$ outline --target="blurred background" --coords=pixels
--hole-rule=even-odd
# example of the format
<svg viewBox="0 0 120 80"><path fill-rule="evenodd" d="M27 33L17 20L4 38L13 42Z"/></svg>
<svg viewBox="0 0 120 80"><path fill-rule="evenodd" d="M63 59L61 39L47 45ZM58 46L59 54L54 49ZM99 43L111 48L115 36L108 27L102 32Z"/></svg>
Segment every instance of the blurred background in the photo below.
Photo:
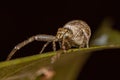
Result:
<svg viewBox="0 0 120 80"><path fill-rule="evenodd" d="M59 27L63 27L65 23L71 20L80 19L86 21L91 28L92 32L92 37L94 40L94 35L97 34L106 33L111 34L112 41L110 42L120 42L119 38L120 32L120 10L119 1L115 0L64 0L53 0L25 1L13 1L9 0L8 2L4 1L0 3L0 61L1 61L5 60L7 56L13 48L14 46L28 38L34 35L39 34L46 34L55 35ZM102 80L103 80L106 75L107 79L108 77L112 77L114 75L109 76L111 73L116 75L116 71L118 71L119 67L118 68L120 58L118 54L116 54L120 52L118 48L114 50L104 50L101 52L94 52L96 53L88 61L86 65L83 69L82 75L81 77L81 73L79 78L85 80L92 79L95 75L97 80L102 74ZM40 42L34 41L34 42L24 47L16 53L12 58L23 57L38 54L45 42ZM95 39L95 42L92 42L99 45L105 45L106 38L106 34L97 39ZM112 35L114 33L105 26L111 26L111 29L117 31L117 37L116 35L115 37L116 33L114 31L115 35ZM45 52L50 51L52 51L52 45L49 45L45 50ZM102 25L102 28L103 32L98 33L95 32L97 31L99 32L99 30ZM108 22L104 21L107 17ZM103 54L96 54L97 53L101 53ZM97 42L101 42L101 43L95 43ZM107 54L111 53L110 55ZM100 40L102 39L102 42ZM104 54L104 53L108 53L106 54Z"/></svg>
<svg viewBox="0 0 120 80"><path fill-rule="evenodd" d="M63 26L66 22L71 21L69 20L80 19L86 21L91 28L92 32L93 35L95 32L99 27L99 26L103 20L107 17L109 17L114 20L114 25L111 27L119 31L120 29L120 21L119 2L115 1L105 0L63 0L45 0L43 1L41 0L37 2L38 1L13 1L9 0L8 2L1 2L0 5L1 5L0 10L0 61L5 60L7 56L16 44L17 44L30 37L31 36L38 34L46 34L55 35L57 31L58 28ZM42 47L44 43L45 42L38 42L36 41L26 46L19 51L17 53L13 58L25 56L33 55L38 53ZM51 45L49 45L50 48L45 49L45 51L52 51Z"/></svg>

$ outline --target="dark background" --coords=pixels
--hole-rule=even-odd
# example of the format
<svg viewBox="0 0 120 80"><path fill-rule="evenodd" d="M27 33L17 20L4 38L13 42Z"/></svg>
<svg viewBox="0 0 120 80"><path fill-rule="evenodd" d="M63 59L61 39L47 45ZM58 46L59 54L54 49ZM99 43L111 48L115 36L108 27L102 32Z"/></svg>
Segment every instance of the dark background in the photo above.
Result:
<svg viewBox="0 0 120 80"><path fill-rule="evenodd" d="M7 56L13 48L15 45L28 38L31 36L38 34L50 34L55 35L57 31L58 28L61 27L67 22L71 20L77 19L81 19L87 22L90 26L92 30L92 34L93 34L100 24L106 17L110 17L115 20L115 24L114 24L113 28L117 30L119 29L120 31L120 15L119 9L120 11L119 1L103 0L58 0L47 0L41 1L43 0L35 1L13 1L9 0L8 2L0 2L0 61L1 61L5 60ZM97 54L99 55L93 55L87 63L84 68L82 73L78 79L88 80L92 79L96 80L100 79L104 79L104 77L111 78L111 76L114 78L114 76L107 74L109 73L110 74L111 73L116 75L116 70L117 72L119 68L115 68L118 66L119 60L120 58L116 56L116 57L111 54L111 56L109 55L101 54L102 55ZM13 56L13 58L25 56L33 55L38 53L42 47L44 43L45 42L38 42L36 41L26 46L16 53L17 54ZM52 51L51 45L49 45L47 49L44 51ZM104 51L100 53L109 53L113 51L108 52ZM119 52L118 48L117 51ZM114 62L118 61L117 62L117 63ZM108 69L107 70L107 71L104 70ZM113 70L112 71L112 72L109 71ZM116 51L115 49L114 52Z"/></svg>
<svg viewBox="0 0 120 80"><path fill-rule="evenodd" d="M31 36L38 34L50 34L55 35L57 31L58 28L61 27L67 22L71 20L77 19L81 19L86 21L91 27L92 31L93 34L97 28L100 24L103 19L108 16L114 19L115 21L114 29L120 29L119 22L119 13L120 15L119 8L119 2L114 0L115 1L103 0L59 0L43 0L45 1L39 0L38 2L36 1L10 1L10 0L7 2L1 2L0 13L0 61L5 60L6 57L10 52L16 44L30 37ZM35 41L35 42L32 43L26 46L19 51L17 53L14 57L19 57L31 55L36 54L40 51L41 48L44 43L40 42L39 43ZM52 51L51 45L49 45L50 48L45 51Z"/></svg>

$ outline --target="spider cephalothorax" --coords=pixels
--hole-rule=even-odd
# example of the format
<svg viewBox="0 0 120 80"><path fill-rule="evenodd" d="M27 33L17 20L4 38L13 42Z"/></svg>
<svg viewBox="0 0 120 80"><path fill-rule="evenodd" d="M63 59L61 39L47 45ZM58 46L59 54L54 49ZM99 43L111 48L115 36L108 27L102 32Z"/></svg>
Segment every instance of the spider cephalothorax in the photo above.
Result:
<svg viewBox="0 0 120 80"><path fill-rule="evenodd" d="M62 48L65 52L65 50L70 48L74 46L75 47L81 47L79 48L84 47L89 47L89 40L91 35L91 31L89 25L88 27L87 23L81 20L75 20L71 21L65 24L63 27L58 29L56 36L50 35L41 34L33 36L26 40L22 42L15 46L11 52L8 56L7 60L11 59L11 58L14 54L15 52L31 42L36 41L34 40L39 41L47 41L46 45L45 43L41 51L39 52L42 53L46 46L51 42L53 43L53 50L56 51L56 46L55 42L59 42L60 44L59 43L61 50Z"/></svg>
<svg viewBox="0 0 120 80"><path fill-rule="evenodd" d="M72 31L66 28L59 28L57 32L56 38L57 40L55 41L59 41L61 49L65 50L69 48L71 48L72 45L69 43L71 43L71 39L73 36L73 35Z"/></svg>

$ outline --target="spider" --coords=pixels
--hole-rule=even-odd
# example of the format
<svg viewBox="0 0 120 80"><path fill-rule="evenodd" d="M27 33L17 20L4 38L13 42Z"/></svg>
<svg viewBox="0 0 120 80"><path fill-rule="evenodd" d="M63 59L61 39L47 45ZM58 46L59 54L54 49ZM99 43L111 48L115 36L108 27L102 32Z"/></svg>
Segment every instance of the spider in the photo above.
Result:
<svg viewBox="0 0 120 80"><path fill-rule="evenodd" d="M80 47L78 48L87 47L88 49L89 45L89 40L91 35L91 31L89 25L88 27L87 23L81 20L73 20L71 21L70 21L63 26L63 27L58 29L56 36L43 34L39 34L31 37L15 46L8 56L6 60L10 60L15 53L17 51L26 45L36 40L37 41L46 41L46 42L40 52L41 53L42 53L44 49L45 49L48 44L52 42L53 46L53 51L56 51L56 44L54 43L59 42L60 48L61 50L62 48L64 52L68 49L70 49L72 47Z"/></svg>

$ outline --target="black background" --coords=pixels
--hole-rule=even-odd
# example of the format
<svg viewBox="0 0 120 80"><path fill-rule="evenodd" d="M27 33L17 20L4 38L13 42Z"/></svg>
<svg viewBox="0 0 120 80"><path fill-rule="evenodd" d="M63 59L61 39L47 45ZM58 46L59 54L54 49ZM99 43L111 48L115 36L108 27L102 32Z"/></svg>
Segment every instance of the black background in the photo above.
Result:
<svg viewBox="0 0 120 80"><path fill-rule="evenodd" d="M119 74L120 70L120 66L119 62L120 60L120 56L119 52L120 54L120 49L118 48L119 49L115 48L117 49L106 49L98 51L94 51L91 56L90 56L88 60L84 66L82 70L81 72L80 70L77 80L120 80Z"/></svg>
<svg viewBox="0 0 120 80"><path fill-rule="evenodd" d="M97 28L100 24L103 19L108 16L114 19L116 23L115 24L115 29L120 29L119 24L119 13L120 15L119 8L119 2L114 0L115 1L105 0L61 0L47 0L41 1L43 0L35 1L13 1L9 0L8 2L1 2L0 13L0 60L5 60L6 57L10 52L15 45L20 42L26 39L31 36L38 34L50 34L55 35L57 31L58 28L61 27L67 22L71 20L77 19L81 19L86 21L91 27L92 31L93 34ZM36 54L40 51L41 48L44 43L40 42L39 43L35 41L35 42L32 43L23 48L19 51L17 53L14 57L26 56ZM47 50L45 51L50 51L52 50L51 45L48 46L51 47Z"/></svg>
<svg viewBox="0 0 120 80"><path fill-rule="evenodd" d="M114 1L108 0L59 0L47 0L41 1L43 0L35 1L17 1L19 0L13 1L9 0L9 1L0 2L0 61L1 61L5 60L7 56L13 48L15 45L28 38L31 36L38 34L48 34L55 35L57 31L58 28L61 27L67 22L71 20L77 19L81 19L87 22L90 26L92 30L93 35L95 31L103 20L104 18L109 17L113 18L115 21L115 25L112 27L116 29L120 29L120 15L119 9L120 11L119 1L113 0ZM92 79L96 80L101 79L105 79L104 77L108 78L114 77L112 74L116 75L119 68L118 66L119 60L119 55L114 54L114 58L112 52L113 51L105 51L99 53L103 53L103 54L98 55L100 54L97 52L92 56L85 66L82 72L83 73L79 75L78 79L88 80ZM26 46L16 53L13 58L25 56L33 55L38 53L44 43L42 42L36 42L36 41ZM47 49L44 51L52 51L51 45L49 45ZM118 53L119 49L115 50L112 50L117 53ZM111 53L111 55L108 55L104 54L105 53ZM118 76L116 78L120 76L118 74Z"/></svg>

